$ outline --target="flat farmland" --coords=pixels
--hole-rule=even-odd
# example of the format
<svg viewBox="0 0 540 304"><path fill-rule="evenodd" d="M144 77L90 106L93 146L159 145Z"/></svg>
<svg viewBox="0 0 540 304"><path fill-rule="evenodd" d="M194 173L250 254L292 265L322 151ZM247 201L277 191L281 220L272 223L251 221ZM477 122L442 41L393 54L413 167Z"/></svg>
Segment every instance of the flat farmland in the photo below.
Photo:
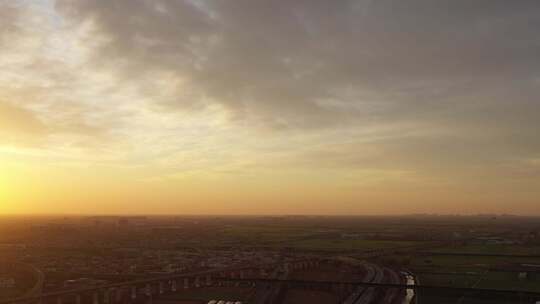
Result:
<svg viewBox="0 0 540 304"><path fill-rule="evenodd" d="M397 241L375 240L347 239L319 239L316 238L312 239L307 239L283 244L284 246L301 249L307 249L327 251L339 251L356 250L360 251L391 248L412 246L419 243L408 241Z"/></svg>
<svg viewBox="0 0 540 304"><path fill-rule="evenodd" d="M469 244L469 245L449 247L439 248L435 250L432 250L432 252L445 253L449 253L480 254L493 255L497 254L502 255L540 255L540 246L508 245L510 244Z"/></svg>

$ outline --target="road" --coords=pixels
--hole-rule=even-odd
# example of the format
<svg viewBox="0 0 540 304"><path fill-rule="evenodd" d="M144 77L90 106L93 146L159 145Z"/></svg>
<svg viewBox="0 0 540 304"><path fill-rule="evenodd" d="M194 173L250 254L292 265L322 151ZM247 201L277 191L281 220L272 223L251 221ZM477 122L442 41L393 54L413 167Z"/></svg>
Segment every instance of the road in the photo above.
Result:
<svg viewBox="0 0 540 304"><path fill-rule="evenodd" d="M359 286L355 288L355 289L347 298L343 303L344 304L352 304L356 303L357 299L362 295L367 288L362 286ZM366 273L363 279L364 282L372 282L372 281L375 277L376 270L375 269L374 265L368 263L364 263L364 267L366 271Z"/></svg>
<svg viewBox="0 0 540 304"><path fill-rule="evenodd" d="M279 297L282 292L283 287L281 283L280 284L266 283L261 283L257 288L255 296L253 303L259 303L261 304L272 303L275 299ZM274 271L270 274L269 278L286 280L289 274L287 269L282 269L283 265L283 262L278 262Z"/></svg>
<svg viewBox="0 0 540 304"><path fill-rule="evenodd" d="M376 294L376 288L372 287L368 287L360 296L354 303L355 304L368 304L372 302L373 301ZM380 283L383 281L384 277L384 273L383 269L378 266L373 264L373 269L374 267L375 274L371 283Z"/></svg>
<svg viewBox="0 0 540 304"><path fill-rule="evenodd" d="M34 273L36 277L36 282L33 287L24 294L23 297L28 297L37 296L42 293L43 283L44 285L45 276L43 272L41 270L34 266L29 264L23 263L15 263L21 266L19 267L24 267L31 270Z"/></svg>
<svg viewBox="0 0 540 304"><path fill-rule="evenodd" d="M394 303L399 296L400 290L395 288L388 288L386 289L385 290L385 294L381 302L381 303L386 304L390 304ZM386 268L384 269L387 279L387 283L394 284L400 284L401 282L400 276L394 271L392 269Z"/></svg>

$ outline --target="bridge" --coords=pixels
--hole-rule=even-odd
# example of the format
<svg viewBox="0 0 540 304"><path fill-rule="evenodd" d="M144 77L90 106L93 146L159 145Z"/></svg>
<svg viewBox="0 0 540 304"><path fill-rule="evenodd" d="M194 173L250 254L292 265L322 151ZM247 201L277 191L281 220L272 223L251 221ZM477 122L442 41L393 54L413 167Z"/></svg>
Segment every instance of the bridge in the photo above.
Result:
<svg viewBox="0 0 540 304"><path fill-rule="evenodd" d="M533 303L540 300L540 293L522 291L448 287L400 284L395 281L391 283L383 283L379 280L370 282L360 281L296 280L277 278L271 275L276 270L276 264L269 265L237 267L184 274L176 274L155 278L78 289L53 292L1 301L0 304L117 304L150 303L162 295L179 292L192 288L228 286L247 287L254 288L258 286L280 286L286 288L297 288L328 291L340 294L343 304L349 295L360 288L365 290L370 289L408 290L437 292L442 294L447 293L471 296L475 297L479 296L496 298L505 297L519 298L527 303ZM289 262L282 265L285 270L301 270L318 267L320 263L341 263L335 260L326 260L310 259Z"/></svg>
<svg viewBox="0 0 540 304"><path fill-rule="evenodd" d="M182 274L174 274L155 278L138 280L92 287L38 294L1 301L0 304L35 304L53 303L57 304L70 303L81 304L85 303L98 304L112 304L137 302L142 299L151 300L157 296L167 293L180 291L182 289L196 288L212 286L219 286L235 280L239 284L246 284L251 281L250 286L254 286L255 283L268 278L269 274L277 268L275 264L250 266L236 267ZM304 269L319 266L320 260L300 260L285 263L283 267L287 270L292 269Z"/></svg>

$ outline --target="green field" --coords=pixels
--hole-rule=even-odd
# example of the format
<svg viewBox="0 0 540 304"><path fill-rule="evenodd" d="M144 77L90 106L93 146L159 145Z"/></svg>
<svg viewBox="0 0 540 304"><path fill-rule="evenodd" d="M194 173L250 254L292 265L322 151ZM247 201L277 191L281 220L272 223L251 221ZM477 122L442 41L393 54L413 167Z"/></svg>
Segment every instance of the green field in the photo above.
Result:
<svg viewBox="0 0 540 304"><path fill-rule="evenodd" d="M366 250L380 249L411 246L417 244L416 242L398 241L367 240L345 239L307 239L304 240L282 244L284 246L301 249L332 251L353 250L365 251Z"/></svg>
<svg viewBox="0 0 540 304"><path fill-rule="evenodd" d="M315 234L313 231L304 228L288 227L262 226L230 226L225 228L221 231L223 238L239 241L275 242L279 242L311 236Z"/></svg>
<svg viewBox="0 0 540 304"><path fill-rule="evenodd" d="M421 284L428 285L458 287L470 287L474 286L478 288L509 290L516 290L540 292L540 276L532 276L525 280L519 280L517 272L512 272L494 271L493 268L500 268L506 265L519 264L540 264L540 258L530 257L506 257L484 256L440 255L415 257L411 261L410 268L418 274Z"/></svg>
<svg viewBox="0 0 540 304"><path fill-rule="evenodd" d="M444 286L462 288L472 287L474 283L477 282L481 275L475 275L457 274L453 275L449 274L419 274L420 282L425 285L436 286Z"/></svg>
<svg viewBox="0 0 540 304"><path fill-rule="evenodd" d="M540 246L507 245L497 244L490 245L473 244L464 246L450 247L440 248L431 251L435 252L448 253L459 253L482 254L498 254L521 255L540 255Z"/></svg>
<svg viewBox="0 0 540 304"><path fill-rule="evenodd" d="M223 243L233 242L236 243L243 243L247 245L252 245L265 246L274 248L279 247L285 247L306 250L341 251L381 249L385 248L404 247L417 244L417 242L401 241L372 240L352 239L342 239L338 234L331 236L315 229L294 227L272 226L232 226L224 228L221 232Z"/></svg>
<svg viewBox="0 0 540 304"><path fill-rule="evenodd" d="M420 256L412 260L411 267L428 271L432 270L441 271L451 271L472 272L481 271L491 267L501 266L511 264L540 264L540 258L530 257L506 257L484 256L472 256L450 255L435 255L431 256Z"/></svg>

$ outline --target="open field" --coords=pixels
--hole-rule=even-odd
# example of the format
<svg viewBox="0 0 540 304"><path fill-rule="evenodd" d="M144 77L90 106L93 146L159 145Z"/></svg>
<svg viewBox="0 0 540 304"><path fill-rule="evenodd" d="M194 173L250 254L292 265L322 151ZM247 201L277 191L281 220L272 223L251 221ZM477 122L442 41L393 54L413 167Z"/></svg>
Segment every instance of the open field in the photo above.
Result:
<svg viewBox="0 0 540 304"><path fill-rule="evenodd" d="M312 230L304 228L292 227L266 226L242 226L229 226L224 228L220 231L224 240L234 240L235 242L244 241L250 242L271 243L282 242L300 238L304 238L316 235L316 233Z"/></svg>
<svg viewBox="0 0 540 304"><path fill-rule="evenodd" d="M485 270L491 268L513 264L540 264L540 258L532 257L507 257L485 256L471 256L449 255L434 255L430 256L418 256L412 259L410 267L424 271L441 271L476 272Z"/></svg>
<svg viewBox="0 0 540 304"><path fill-rule="evenodd" d="M359 250L361 251L368 250L411 246L419 243L408 241L375 240L353 239L347 239L341 238L338 232L326 231L314 229L307 227L258 226L226 226L221 232L223 243L231 242L270 247L285 247L306 250L339 251Z"/></svg>
<svg viewBox="0 0 540 304"><path fill-rule="evenodd" d="M505 244L490 244L486 245L478 244L472 244L463 246L451 247L437 248L436 250L432 250L432 252L449 253L456 253L479 254L488 254L486 255L498 254L505 255L503 254L514 255L540 255L540 246L507 245Z"/></svg>
<svg viewBox="0 0 540 304"><path fill-rule="evenodd" d="M507 271L496 271L496 269L507 267L512 268L512 265L529 264L540 264L540 258L530 257L469 256L453 255L434 255L432 256L420 256L412 258L410 268L418 274L421 284L428 285L456 287L473 287L489 289L514 290L540 292L540 282L538 274L529 276L529 278L521 280L518 278L519 272Z"/></svg>
<svg viewBox="0 0 540 304"><path fill-rule="evenodd" d="M390 248L411 246L417 244L416 242L402 241L365 240L346 239L310 239L306 240L302 240L297 242L284 243L283 246L301 249L308 249L328 251L357 250L362 251L366 250Z"/></svg>

